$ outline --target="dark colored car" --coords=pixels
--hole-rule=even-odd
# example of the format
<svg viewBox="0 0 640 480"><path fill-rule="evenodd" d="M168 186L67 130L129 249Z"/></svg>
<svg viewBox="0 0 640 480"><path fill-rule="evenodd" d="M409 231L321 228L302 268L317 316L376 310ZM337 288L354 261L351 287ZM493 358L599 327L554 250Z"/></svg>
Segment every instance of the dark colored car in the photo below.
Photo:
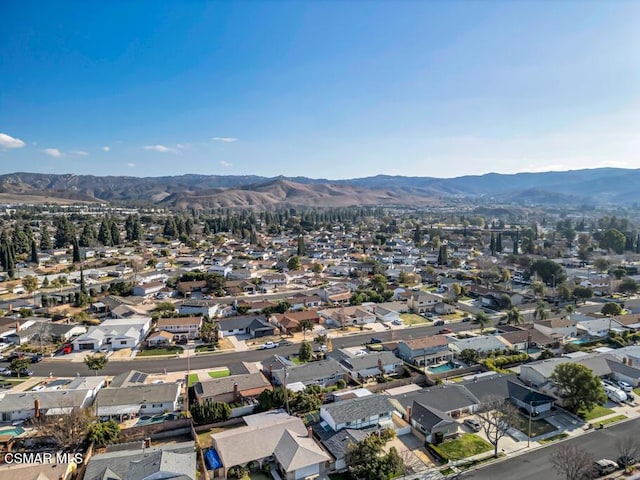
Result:
<svg viewBox="0 0 640 480"><path fill-rule="evenodd" d="M439 320L434 323L435 326L441 326L445 325L445 321L443 320Z"/></svg>
<svg viewBox="0 0 640 480"><path fill-rule="evenodd" d="M33 376L34 372L32 370L28 369L21 369L18 375L18 372L14 370L12 371L11 372L11 376L12 376L19 377L17 376L24 377L28 377Z"/></svg>
<svg viewBox="0 0 640 480"><path fill-rule="evenodd" d="M625 467L632 466L639 462L638 461L635 457L625 455L618 458L617 462L619 466Z"/></svg>
<svg viewBox="0 0 640 480"><path fill-rule="evenodd" d="M42 361L43 359L41 355L33 355L29 357L31 358L30 359L31 363L38 363Z"/></svg>
<svg viewBox="0 0 640 480"><path fill-rule="evenodd" d="M382 340L378 338L372 336L369 342L371 344L377 344L382 343Z"/></svg>

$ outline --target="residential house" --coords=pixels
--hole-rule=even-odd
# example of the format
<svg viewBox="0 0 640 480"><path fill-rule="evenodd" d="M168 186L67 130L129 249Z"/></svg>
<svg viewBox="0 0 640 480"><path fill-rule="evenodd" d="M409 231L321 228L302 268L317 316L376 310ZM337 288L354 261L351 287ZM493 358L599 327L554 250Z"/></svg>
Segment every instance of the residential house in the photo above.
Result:
<svg viewBox="0 0 640 480"><path fill-rule="evenodd" d="M161 383L159 384L147 384L116 386L111 386L103 389L99 392L96 399L97 407L97 416L102 417L111 417L122 418L126 416L154 415L166 412L172 412L180 410L181 387L176 383Z"/></svg>
<svg viewBox="0 0 640 480"><path fill-rule="evenodd" d="M582 335L594 338L599 337L606 337L609 333L612 330L620 332L624 331L624 327L615 321L614 317L605 317L601 318L580 319L577 324L577 330L580 335Z"/></svg>
<svg viewBox="0 0 640 480"><path fill-rule="evenodd" d="M518 408L530 415L534 417L543 413L550 411L553 406L555 399L552 397L536 391L529 387L516 382L508 381L509 400Z"/></svg>
<svg viewBox="0 0 640 480"><path fill-rule="evenodd" d="M372 352L363 352L363 354L352 354L345 350L339 350L340 356L338 362L343 369L348 373L350 377L357 380L383 375L399 374L403 369L403 362L390 351Z"/></svg>
<svg viewBox="0 0 640 480"><path fill-rule="evenodd" d="M504 351L511 347L507 342L502 340L501 337L497 336L482 335L480 336L475 336L467 338L453 340L449 345L449 347L455 354L459 354L464 350L474 350L479 353L484 354L495 351Z"/></svg>
<svg viewBox="0 0 640 480"><path fill-rule="evenodd" d="M177 443L170 443L159 446L146 446L142 448L110 451L103 453L94 454L88 461L84 475L84 480L168 480L172 479L179 480L194 480L198 479L197 470L197 458L195 445L193 441Z"/></svg>
<svg viewBox="0 0 640 480"><path fill-rule="evenodd" d="M174 334L170 333L166 331L161 331L150 334L146 341L147 346L152 348L157 347L166 346L174 343Z"/></svg>
<svg viewBox="0 0 640 480"><path fill-rule="evenodd" d="M361 429L373 426L388 427L393 427L392 415L394 408L387 396L381 395L373 394L367 396L350 399L322 405L320 409L320 415L321 421L334 431L338 431L344 429Z"/></svg>
<svg viewBox="0 0 640 480"><path fill-rule="evenodd" d="M350 301L352 294L351 290L347 286L331 285L333 286L325 287L321 288L318 294L323 301L330 304L346 303Z"/></svg>
<svg viewBox="0 0 640 480"><path fill-rule="evenodd" d="M525 351L531 348L548 348L558 343L558 339L555 339L543 333L529 324L517 327L511 326L501 326L500 328L503 332L498 336L502 341L507 344L509 350Z"/></svg>
<svg viewBox="0 0 640 480"><path fill-rule="evenodd" d="M274 385L279 386L284 385L286 376L286 383L289 388L294 384L299 384L303 386L314 385L319 385L325 388L334 385L340 380L345 380L345 373L336 360L329 358L329 359L297 365L280 369L271 368L271 379Z"/></svg>
<svg viewBox="0 0 640 480"><path fill-rule="evenodd" d="M327 432L319 423L313 426L314 434L319 437L321 442L324 447L334 458L331 470L340 472L346 469L347 465L345 459L347 451L347 447L351 444L355 444L367 438L375 429L375 427L360 430L352 429L343 429L337 432L331 431Z"/></svg>
<svg viewBox="0 0 640 480"><path fill-rule="evenodd" d="M0 419L4 422L9 422L47 416L68 414L75 409L83 409L91 406L96 396L106 381L106 377L100 376L96 377L79 377L72 379L59 379L45 384L43 389L38 391L8 392L0 399Z"/></svg>
<svg viewBox="0 0 640 480"><path fill-rule="evenodd" d="M412 430L415 436L425 443L439 443L446 439L457 435L459 430L459 424L448 414L436 408L414 401L413 405L409 409L407 414L409 423L411 424Z"/></svg>
<svg viewBox="0 0 640 480"><path fill-rule="evenodd" d="M224 319L220 319L218 323L219 327L219 334L221 337L225 337L237 335L247 335L252 338L256 338L273 335L275 331L275 327L267 322L263 316L238 316Z"/></svg>
<svg viewBox="0 0 640 480"><path fill-rule="evenodd" d="M220 463L214 471L214 478L226 478L230 467L254 465L261 467L270 462L275 462L280 477L296 480L316 476L325 471L330 458L309 436L309 431L300 418L290 416L282 411L270 411L244 417L245 426L227 430L211 435L213 449L218 455ZM307 436L309 440L300 440Z"/></svg>
<svg viewBox="0 0 640 480"><path fill-rule="evenodd" d="M42 463L36 464L32 463L18 464L7 463L0 465L0 480L13 480L17 479L24 480L69 480L75 477L77 466L75 462L71 462Z"/></svg>
<svg viewBox="0 0 640 480"><path fill-rule="evenodd" d="M272 390L272 386L261 372L228 376L196 383L194 390L195 397L198 403L202 404L207 401L233 404L231 417L236 417L245 415L252 413L257 404L257 398L264 390Z"/></svg>
<svg viewBox="0 0 640 480"><path fill-rule="evenodd" d="M320 316L322 316L328 324L338 326L350 326L370 324L376 321L376 316L371 312L362 306L352 306L348 307L342 307L323 310L318 312Z"/></svg>
<svg viewBox="0 0 640 480"><path fill-rule="evenodd" d="M276 273L272 274L266 274L261 277L261 284L266 287L271 288L279 287L284 286L288 283L288 278L286 274L282 273Z"/></svg>
<svg viewBox="0 0 640 480"><path fill-rule="evenodd" d="M401 359L419 366L427 366L453 360L454 355L449 346L451 340L444 335L435 335L433 336L410 340L402 340L398 342L398 355Z"/></svg>
<svg viewBox="0 0 640 480"><path fill-rule="evenodd" d="M174 334L173 341L193 339L199 336L200 328L202 327L203 319L201 316L193 316L191 317L167 318L161 318L157 320L157 330L164 331Z"/></svg>
<svg viewBox="0 0 640 480"><path fill-rule="evenodd" d="M444 302L442 296L427 292L412 292L408 299L407 305L410 311L416 314L423 315L429 312L434 312L437 304Z"/></svg>
<svg viewBox="0 0 640 480"><path fill-rule="evenodd" d="M533 323L534 328L547 336L558 339L562 339L575 338L577 335L577 322L565 317L561 318L553 318Z"/></svg>
<svg viewBox="0 0 640 480"><path fill-rule="evenodd" d="M204 316L208 318L215 318L220 308L220 306L215 300L188 299L177 304L176 307L179 315L197 315Z"/></svg>
<svg viewBox="0 0 640 480"><path fill-rule="evenodd" d="M133 287L133 295L141 297L150 297L155 294L162 290L165 286L164 282L160 281L150 282L137 285Z"/></svg>
<svg viewBox="0 0 640 480"><path fill-rule="evenodd" d="M203 279L198 281L191 281L179 282L176 287L179 293L186 297L190 295L196 291L201 291L206 287L207 283Z"/></svg>
<svg viewBox="0 0 640 480"><path fill-rule="evenodd" d="M87 350L95 350L105 347L115 350L126 348L135 348L145 337L149 331L151 326L151 317L135 317L137 318L117 319L108 319L103 321L100 325L90 327L86 333L75 338L72 342L74 351Z"/></svg>
<svg viewBox="0 0 640 480"><path fill-rule="evenodd" d="M208 270L209 273L214 273L222 276L226 278L230 275L233 270L231 266L227 265L218 265L214 264L209 267Z"/></svg>
<svg viewBox="0 0 640 480"><path fill-rule="evenodd" d="M322 299L317 295L313 295L297 294L293 296L286 299L291 306L291 310L300 310L304 308L316 308L322 306Z"/></svg>
<svg viewBox="0 0 640 480"><path fill-rule="evenodd" d="M282 334L290 334L301 331L301 322L305 321L309 321L314 325L320 324L321 318L316 310L307 310L303 311L290 311L283 314L275 314L270 317L269 321L279 329Z"/></svg>

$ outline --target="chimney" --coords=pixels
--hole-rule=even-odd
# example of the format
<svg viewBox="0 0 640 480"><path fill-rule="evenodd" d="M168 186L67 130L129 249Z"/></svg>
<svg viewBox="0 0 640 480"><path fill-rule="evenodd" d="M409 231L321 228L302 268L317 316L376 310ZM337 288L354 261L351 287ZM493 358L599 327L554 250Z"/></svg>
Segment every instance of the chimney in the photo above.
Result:
<svg viewBox="0 0 640 480"><path fill-rule="evenodd" d="M384 369L382 363L382 361L380 357L378 357L377 366L378 364L378 369L383 373L384 373Z"/></svg>
<svg viewBox="0 0 640 480"><path fill-rule="evenodd" d="M20 323L17 321L16 320L15 329L16 333L20 332Z"/></svg>
<svg viewBox="0 0 640 480"><path fill-rule="evenodd" d="M308 426L307 429L307 435L309 438L313 438L313 431L311 426Z"/></svg>
<svg viewBox="0 0 640 480"><path fill-rule="evenodd" d="M146 437L144 440L144 448L150 448L151 446L151 439L150 437Z"/></svg>
<svg viewBox="0 0 640 480"><path fill-rule="evenodd" d="M412 406L407 406L406 411L406 421L409 423L411 423L412 411Z"/></svg>
<svg viewBox="0 0 640 480"><path fill-rule="evenodd" d="M239 400L240 394L239 396L238 386L237 382L233 384L233 401L236 402Z"/></svg>
<svg viewBox="0 0 640 480"><path fill-rule="evenodd" d="M40 402L38 398L37 397L34 401L34 403L35 417L38 418L40 417Z"/></svg>

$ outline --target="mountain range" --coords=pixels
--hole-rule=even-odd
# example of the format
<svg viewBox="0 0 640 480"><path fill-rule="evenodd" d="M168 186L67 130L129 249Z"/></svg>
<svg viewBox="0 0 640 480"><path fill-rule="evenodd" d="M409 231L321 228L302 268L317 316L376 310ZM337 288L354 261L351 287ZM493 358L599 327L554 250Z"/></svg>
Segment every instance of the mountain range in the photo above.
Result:
<svg viewBox="0 0 640 480"><path fill-rule="evenodd" d="M213 208L246 207L250 208L299 207L330 207L364 205L405 206L426 206L458 202L529 205L619 205L637 202L636 195L640 181L640 169L600 168L558 172L503 174L491 173L483 175L450 178L391 176L386 175L342 180L315 179L304 177L282 177L198 175L194 174L157 177L103 176L64 174L15 173L0 175L0 203L97 202L138 206L149 205L174 208Z"/></svg>

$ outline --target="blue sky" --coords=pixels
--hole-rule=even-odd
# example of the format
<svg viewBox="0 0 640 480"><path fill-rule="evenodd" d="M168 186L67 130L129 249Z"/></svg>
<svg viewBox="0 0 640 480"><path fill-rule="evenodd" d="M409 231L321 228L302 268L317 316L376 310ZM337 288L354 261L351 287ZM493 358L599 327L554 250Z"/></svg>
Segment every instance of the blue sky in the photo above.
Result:
<svg viewBox="0 0 640 480"><path fill-rule="evenodd" d="M334 179L383 174L446 177L493 172L543 171L610 166L640 168L640 1L382 1L134 1L45 1L9 0L3 3L0 25L0 173L20 171L108 175L158 176L190 173L213 174L301 175Z"/></svg>

